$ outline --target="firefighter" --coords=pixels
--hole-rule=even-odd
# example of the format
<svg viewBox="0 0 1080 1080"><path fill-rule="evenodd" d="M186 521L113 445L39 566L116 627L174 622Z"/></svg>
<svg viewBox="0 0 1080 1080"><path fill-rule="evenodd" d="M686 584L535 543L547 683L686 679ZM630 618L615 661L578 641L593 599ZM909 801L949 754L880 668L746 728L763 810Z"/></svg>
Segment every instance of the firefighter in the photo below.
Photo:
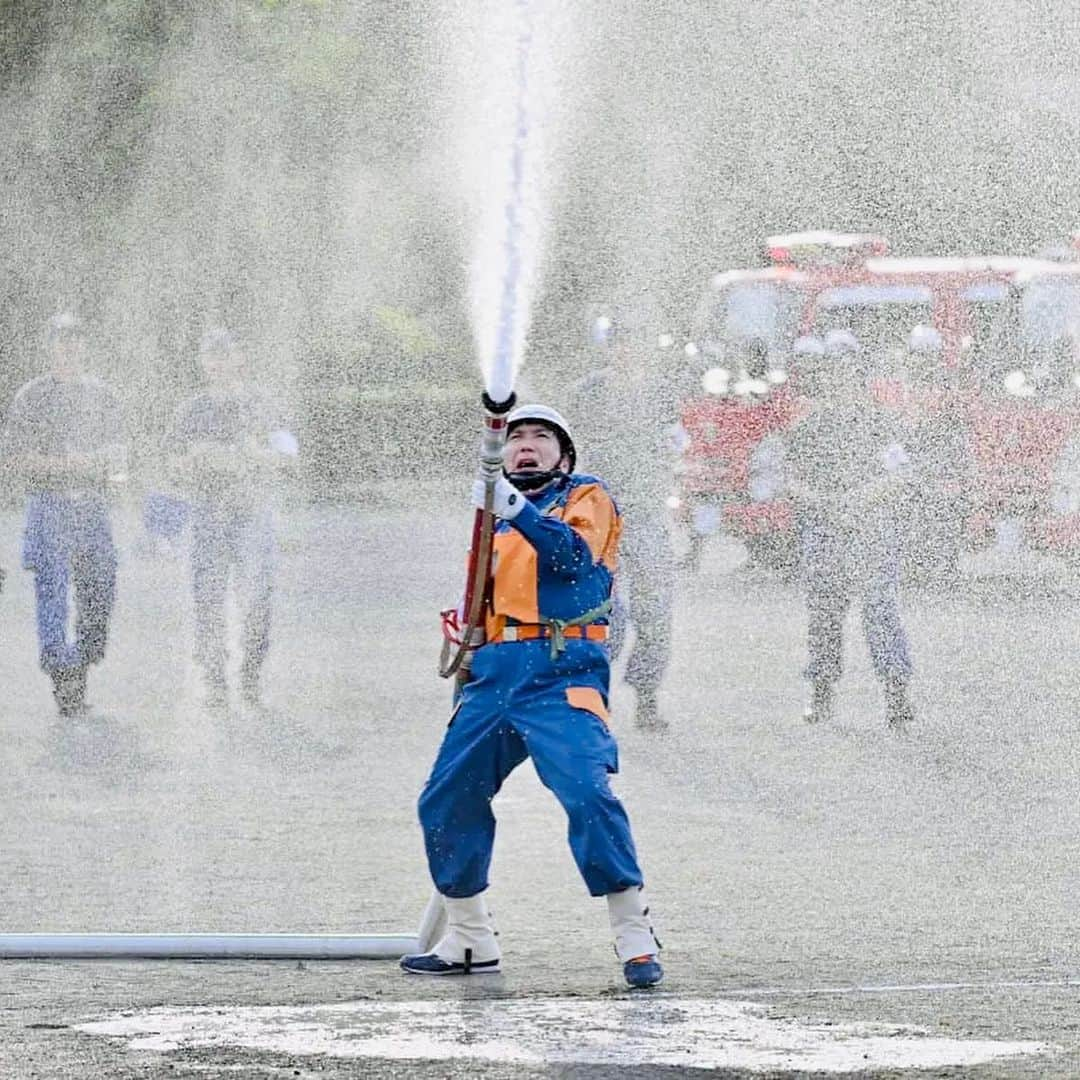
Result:
<svg viewBox="0 0 1080 1080"><path fill-rule="evenodd" d="M170 435L172 479L188 503L191 529L191 567L195 622L195 658L203 672L206 707L219 711L229 704L226 595L231 580L238 597L242 623L241 694L246 705L260 704L260 673L268 651L276 549L270 490L273 480L299 453L296 439L279 418L276 410L252 383L241 344L231 331L219 328L207 332L200 343L200 361L206 386L179 405Z"/></svg>
<svg viewBox="0 0 1080 1080"><path fill-rule="evenodd" d="M804 716L810 722L828 721L833 715L836 683L842 671L842 633L845 616L853 597L861 598L863 628L874 669L884 688L886 724L892 729L904 729L914 717L907 690L913 667L899 607L899 520L910 479L910 464L889 417L872 402L867 383L870 374L854 340L846 331L825 340L824 352L814 363L807 354L802 360L812 371L814 394L809 413L790 431L786 449L787 491L795 506L808 611L808 663L804 672L810 683L810 700Z"/></svg>
<svg viewBox="0 0 1080 1080"><path fill-rule="evenodd" d="M50 371L24 385L12 400L4 437L15 470L28 491L22 565L34 573L40 665L52 680L54 701L62 718L86 715L87 669L103 660L115 600L117 559L111 528L109 495L112 485L126 479L127 455L122 409L113 391L87 371L87 339L80 319L67 311L51 318L46 332ZM69 606L75 606L74 632L69 631Z"/></svg>
<svg viewBox="0 0 1080 1080"><path fill-rule="evenodd" d="M913 481L905 542L906 570L919 581L948 585L958 580L965 525L972 508L970 497L973 480L968 442L969 427L957 372L944 367L941 357L943 342L940 333L930 325L915 325L908 337L910 391L905 416L905 444L911 453Z"/></svg>
<svg viewBox="0 0 1080 1080"><path fill-rule="evenodd" d="M418 804L431 876L446 905L447 932L430 953L403 957L401 965L406 972L433 975L467 975L499 971L500 952L485 898L496 823L490 804L510 772L530 756L541 780L560 801L569 819L569 844L590 895L606 897L617 952L628 985L641 989L661 982L662 973L628 818L607 777L617 771L617 746L608 726L608 614L621 528L620 514L601 480L574 472L576 450L565 420L552 408L536 405L517 408L508 417L503 473L495 490L494 575L486 617L486 640L471 659L471 678L461 689L446 733ZM482 507L485 484L478 478L473 500Z"/></svg>
<svg viewBox="0 0 1080 1080"><path fill-rule="evenodd" d="M610 485L622 513L623 529L619 581L613 616L612 654L616 659L633 627L633 636L624 671L625 682L635 690L635 725L642 730L660 731L669 726L659 707L659 690L670 662L676 563L666 500L674 485L674 430L678 421L678 379L675 370L662 370L661 357L674 369L671 334L654 338L642 327L636 335L631 320L627 316L596 319L592 340L603 348L606 363L573 386L574 413L580 422L589 422L589 461ZM630 443L616 434L618 429L595 422L599 418L617 417L633 426L637 437Z"/></svg>

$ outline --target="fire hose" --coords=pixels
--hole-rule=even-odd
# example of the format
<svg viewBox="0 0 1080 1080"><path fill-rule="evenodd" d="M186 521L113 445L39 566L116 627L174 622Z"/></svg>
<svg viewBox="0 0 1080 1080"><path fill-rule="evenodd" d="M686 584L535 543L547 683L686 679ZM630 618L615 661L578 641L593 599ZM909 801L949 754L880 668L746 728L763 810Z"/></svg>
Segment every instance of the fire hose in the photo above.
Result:
<svg viewBox="0 0 1080 1080"><path fill-rule="evenodd" d="M507 415L514 406L515 396L512 392L505 401L495 402L485 392L481 399L484 409L484 429L480 451L480 474L484 482L484 506L475 511L468 561L464 599L460 618L457 608L442 612L444 640L439 665L439 673L444 679L456 675L459 685L467 681L472 655L485 641L484 614L489 597L489 586L495 522L493 507L495 485L503 466L502 456L506 433Z"/></svg>

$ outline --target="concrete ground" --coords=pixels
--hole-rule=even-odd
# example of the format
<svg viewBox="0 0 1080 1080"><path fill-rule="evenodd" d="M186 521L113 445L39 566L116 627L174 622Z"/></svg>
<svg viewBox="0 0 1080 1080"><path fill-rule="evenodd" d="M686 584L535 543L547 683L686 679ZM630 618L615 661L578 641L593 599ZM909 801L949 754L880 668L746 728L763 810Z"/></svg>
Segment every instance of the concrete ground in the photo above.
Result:
<svg viewBox="0 0 1080 1080"><path fill-rule="evenodd" d="M902 737L887 732L854 615L837 722L816 728L801 722L804 615L795 586L743 569L738 548L717 542L696 577L679 583L674 661L662 698L672 729L662 736L633 729L631 693L616 685L612 705L623 758L617 785L633 821L668 971L664 987L651 995L627 994L611 950L603 904L587 897L566 848L562 813L525 764L495 803L500 823L491 893L504 947L503 975L466 981L408 979L390 962L0 961L0 1077L200 1076L579 1077L814 1074L1066 1077L1080 1074L1078 702L1076 598L1061 575L973 564L960 591L909 593L905 605L918 667L916 727ZM447 717L448 687L436 677L437 610L458 596L467 525L463 490L421 512L376 500L364 507L307 509L286 518L265 713L238 707L216 719L202 710L191 655L184 559L143 551L134 517L121 515L120 598L107 662L92 675L91 696L104 720L77 734L58 725L35 657L31 580L18 568L18 516L0 516L0 563L10 571L0 603L2 931L412 932L430 893L413 806Z"/></svg>

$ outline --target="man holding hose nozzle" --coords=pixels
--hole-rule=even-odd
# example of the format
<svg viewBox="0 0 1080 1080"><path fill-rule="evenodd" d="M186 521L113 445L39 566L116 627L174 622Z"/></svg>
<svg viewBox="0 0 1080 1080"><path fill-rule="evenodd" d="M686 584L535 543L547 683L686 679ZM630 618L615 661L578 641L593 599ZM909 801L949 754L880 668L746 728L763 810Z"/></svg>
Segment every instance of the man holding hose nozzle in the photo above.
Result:
<svg viewBox="0 0 1080 1080"><path fill-rule="evenodd" d="M472 657L471 676L456 699L451 721L418 805L430 870L447 912L447 932L430 953L403 957L403 970L421 975L465 975L499 971L500 951L484 896L496 827L490 804L510 772L530 756L542 783L556 795L568 815L570 848L591 895L607 897L616 950L629 986L644 989L663 979L628 818L607 777L617 771L617 746L608 728L608 612L621 528L620 514L601 480L573 473L577 453L566 422L553 408L531 404L509 413L502 474L494 490L495 531L492 582L486 611L485 642ZM482 476L475 485L474 502L483 508L485 489Z"/></svg>

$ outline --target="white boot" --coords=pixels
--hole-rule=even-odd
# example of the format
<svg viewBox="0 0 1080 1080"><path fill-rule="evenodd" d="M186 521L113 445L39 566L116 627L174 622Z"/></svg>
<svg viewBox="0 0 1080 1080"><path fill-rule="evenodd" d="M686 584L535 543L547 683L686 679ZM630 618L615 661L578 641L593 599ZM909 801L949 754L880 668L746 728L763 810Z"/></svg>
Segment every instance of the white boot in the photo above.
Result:
<svg viewBox="0 0 1080 1080"><path fill-rule="evenodd" d="M626 962L644 956L655 956L660 948L650 923L649 912L642 889L636 886L623 891L607 894L610 921L615 937L616 952L621 961Z"/></svg>
<svg viewBox="0 0 1080 1080"><path fill-rule="evenodd" d="M456 964L489 964L493 961L497 963L501 955L493 922L484 893L467 898L444 898L447 920L447 930L433 950L441 958Z"/></svg>

